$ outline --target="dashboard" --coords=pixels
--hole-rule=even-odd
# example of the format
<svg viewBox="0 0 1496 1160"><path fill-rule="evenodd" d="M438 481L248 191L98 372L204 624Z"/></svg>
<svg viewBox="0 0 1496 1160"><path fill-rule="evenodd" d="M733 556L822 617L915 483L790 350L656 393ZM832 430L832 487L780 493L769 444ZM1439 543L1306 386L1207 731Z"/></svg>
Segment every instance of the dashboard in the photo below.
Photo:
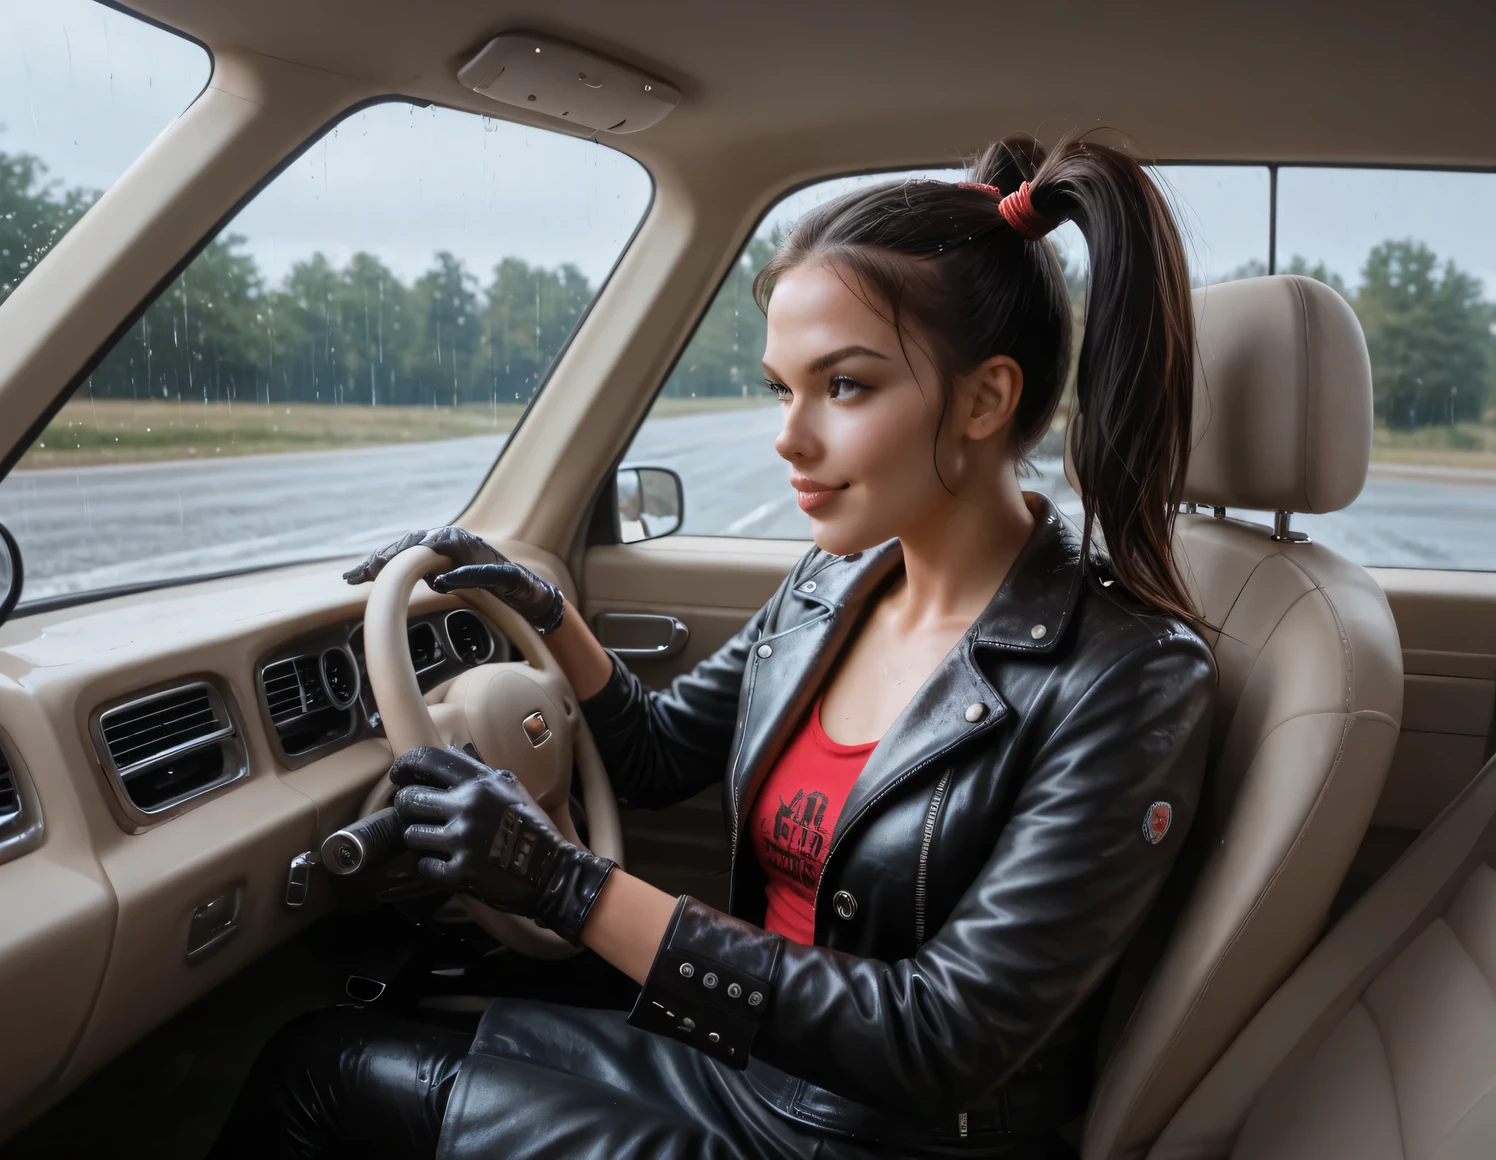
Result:
<svg viewBox="0 0 1496 1160"><path fill-rule="evenodd" d="M121 821L132 831L160 823L202 798L250 775L252 763L237 696L220 674L207 671L103 703L90 718L90 733ZM274 765L286 771L299 769L368 738L383 737L380 715L367 679L361 617L350 617L280 640L253 665L255 702L274 752ZM427 694L465 669L514 655L511 643L480 614L465 606L412 615L406 622L409 646L420 690Z"/></svg>
<svg viewBox="0 0 1496 1160"><path fill-rule="evenodd" d="M367 681L361 627L369 590L341 580L348 561L315 562L135 593L15 617L0 626L0 1024L6 1028L6 1052L0 1054L0 1127L78 1083L172 1014L335 907L331 885L317 880L299 901L288 894L288 872L296 858L356 816L392 758ZM521 657L496 626L455 598L418 585L410 600L406 626L418 683L429 703L470 666ZM516 544L502 550L544 574L557 575L556 563Z"/></svg>
<svg viewBox="0 0 1496 1160"><path fill-rule="evenodd" d="M349 621L287 642L259 665L257 681L261 711L269 721L287 768L296 768L331 751L370 736L383 736L380 716L366 675L362 620ZM419 686L424 694L468 668L494 661L509 661L514 654L512 644L479 613L465 607L408 618L407 637Z"/></svg>

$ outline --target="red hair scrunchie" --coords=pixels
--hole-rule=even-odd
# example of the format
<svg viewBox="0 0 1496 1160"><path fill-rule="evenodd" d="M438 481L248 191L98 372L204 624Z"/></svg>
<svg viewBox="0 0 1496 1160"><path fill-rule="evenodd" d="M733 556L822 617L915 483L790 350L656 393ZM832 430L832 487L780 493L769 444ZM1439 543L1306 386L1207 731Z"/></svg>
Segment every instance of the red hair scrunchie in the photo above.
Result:
<svg viewBox="0 0 1496 1160"><path fill-rule="evenodd" d="M1024 181L1016 191L1006 195L998 188L988 184L963 182L957 183L959 188L978 190L998 199L998 210L1008 224L1026 240L1035 241L1041 239L1060 223L1041 214L1032 206L1029 181Z"/></svg>

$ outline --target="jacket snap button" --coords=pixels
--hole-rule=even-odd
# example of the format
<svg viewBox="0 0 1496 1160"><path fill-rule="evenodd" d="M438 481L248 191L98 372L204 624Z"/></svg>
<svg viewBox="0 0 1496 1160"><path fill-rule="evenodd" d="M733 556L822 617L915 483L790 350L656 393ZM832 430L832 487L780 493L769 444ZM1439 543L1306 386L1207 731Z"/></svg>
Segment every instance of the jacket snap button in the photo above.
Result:
<svg viewBox="0 0 1496 1160"><path fill-rule="evenodd" d="M812 593L816 591L817 585L815 581L807 581L800 586L800 591L807 593Z"/></svg>
<svg viewBox="0 0 1496 1160"><path fill-rule="evenodd" d="M740 984L734 982L729 984L726 989L729 997L736 999L742 995L742 989Z"/></svg>
<svg viewBox="0 0 1496 1160"><path fill-rule="evenodd" d="M771 646L767 644L761 644L757 650L757 655L761 658L767 658L771 656L773 651Z"/></svg>
<svg viewBox="0 0 1496 1160"><path fill-rule="evenodd" d="M844 920L849 920L854 917L857 907L857 903L853 895L845 890L840 890L833 896L833 906L837 915Z"/></svg>
<svg viewBox="0 0 1496 1160"><path fill-rule="evenodd" d="M679 971L682 976L686 978L690 978L694 975L695 969L692 963L684 962L680 966Z"/></svg>
<svg viewBox="0 0 1496 1160"><path fill-rule="evenodd" d="M720 1042L720 1037L719 1033L713 1032L708 1033L708 1041L714 1044Z"/></svg>
<svg viewBox="0 0 1496 1160"><path fill-rule="evenodd" d="M707 972L703 977L702 982L704 987L708 989L712 989L716 987L718 983L718 976L713 972Z"/></svg>
<svg viewBox="0 0 1496 1160"><path fill-rule="evenodd" d="M1042 639L1045 636L1047 631L1045 625L1039 624L1031 627L1031 637L1036 640Z"/></svg>
<svg viewBox="0 0 1496 1160"><path fill-rule="evenodd" d="M964 713L965 720L970 723L976 723L982 720L986 715L988 711L987 706L983 703L973 703L967 707Z"/></svg>
<svg viewBox="0 0 1496 1160"><path fill-rule="evenodd" d="M750 1006L759 1006L763 1001L764 997L762 992L755 990L749 994L747 1001Z"/></svg>
<svg viewBox="0 0 1496 1160"><path fill-rule="evenodd" d="M688 1031L693 1031L696 1025L694 1020L690 1017L683 1017L681 1024L682 1028Z"/></svg>

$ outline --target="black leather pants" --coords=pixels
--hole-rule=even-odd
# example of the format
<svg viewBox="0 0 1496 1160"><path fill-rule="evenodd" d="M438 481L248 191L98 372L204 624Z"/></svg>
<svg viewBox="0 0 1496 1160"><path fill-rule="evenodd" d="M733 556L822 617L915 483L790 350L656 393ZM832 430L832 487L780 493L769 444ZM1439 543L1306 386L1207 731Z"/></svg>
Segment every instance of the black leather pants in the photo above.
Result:
<svg viewBox="0 0 1496 1160"><path fill-rule="evenodd" d="M435 1156L440 1129L452 1086L472 1039L469 1035L348 1006L331 1008L296 1019L281 1029L263 1049L210 1156L210 1160L428 1160Z"/></svg>
<svg viewBox="0 0 1496 1160"><path fill-rule="evenodd" d="M498 999L484 1018L476 1038L355 1008L335 1008L298 1019L275 1035L258 1061L209 1160L430 1160L644 1160L868 1160L883 1157L1037 1160L1054 1154L1037 1140L979 1141L915 1147L857 1141L784 1117L759 1096L758 1088L787 1080L783 1073L752 1060L748 1072L730 1069L686 1045L627 1025L623 1012L574 1008L530 1000Z"/></svg>

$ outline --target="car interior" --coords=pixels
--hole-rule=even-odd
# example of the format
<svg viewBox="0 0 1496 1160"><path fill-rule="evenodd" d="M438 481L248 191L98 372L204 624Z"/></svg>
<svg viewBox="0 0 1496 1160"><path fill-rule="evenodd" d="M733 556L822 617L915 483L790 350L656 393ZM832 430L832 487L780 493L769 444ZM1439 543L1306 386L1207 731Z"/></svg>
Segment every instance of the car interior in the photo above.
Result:
<svg viewBox="0 0 1496 1160"><path fill-rule="evenodd" d="M228 239L291 177L357 203L402 180L434 202L402 207L444 247L449 217L476 236L509 228L485 190L451 211L433 152L331 178L339 153L388 119L440 152L448 116L505 146L483 160L485 182L561 154L565 188L516 231L580 233L621 214L608 253L547 348L538 280L521 329L548 352L511 401L498 373L459 405L457 342L398 422L513 422L421 438L441 471L467 465L460 506L431 508L548 578L651 687L686 671L741 628L810 545L733 456L776 429L733 363L714 391L693 386L717 327L751 374L754 306L743 289L791 207L881 175L947 171L1003 133L1105 133L1160 163L1189 201L1190 171L1259 183L1261 263L1198 277L1195 435L1174 546L1220 670L1203 809L1164 895L1111 978L1088 1114L1068 1132L1084 1158L1483 1157L1496 1133L1496 436L1496 308L1469 290L1478 396L1467 416L1457 382L1432 420L1389 389L1387 305L1371 310L1379 254L1408 263L1426 213L1397 181L1462 181L1471 246L1426 276L1452 294L1460 262L1480 273L1496 201L1492 11L1460 4L1407 13L1303 6L857 4L723 6L287 0L73 0L118 38L107 83L125 85L124 27L199 55L205 73L116 175L0 288L0 506L11 608L0 641L0 1160L92 1153L192 1157L207 1150L262 1042L291 1016L348 1001L464 1027L504 994L627 1008L636 989L619 971L526 921L420 888L409 855L378 860L391 757L421 743L464 745L516 772L562 830L665 890L725 906L728 849L716 790L663 811L619 810L573 694L533 628L489 594L439 595L424 582L438 557L406 551L372 585L348 586L341 572L403 531L427 480L348 432L374 405L335 412L346 430L208 461L55 445L87 407L91 431L219 406L214 353L187 356L198 377L158 405L118 368L129 343L165 363L202 324L186 314ZM1357 289L1282 248L1352 210L1325 194L1300 226L1294 191L1382 174L1408 216L1382 227ZM283 552L273 535L233 531L274 487L281 521L330 497L332 524ZM346 397L269 392L239 409L298 423ZM233 322L247 336L290 316L267 279ZM220 525L221 549L187 553L192 512ZM376 366L361 363L326 391L374 391ZM0 163L26 142L23 104L0 138ZM1062 420L1043 486L1066 490ZM66 488L95 507L69 524L51 502ZM613 210L613 165L627 167L632 209ZM125 510L172 471L157 509ZM395 343L395 314L377 314L379 351ZM155 538L124 562L137 523ZM1202 211L1198 250L1220 248ZM406 289L377 283L381 311Z"/></svg>

